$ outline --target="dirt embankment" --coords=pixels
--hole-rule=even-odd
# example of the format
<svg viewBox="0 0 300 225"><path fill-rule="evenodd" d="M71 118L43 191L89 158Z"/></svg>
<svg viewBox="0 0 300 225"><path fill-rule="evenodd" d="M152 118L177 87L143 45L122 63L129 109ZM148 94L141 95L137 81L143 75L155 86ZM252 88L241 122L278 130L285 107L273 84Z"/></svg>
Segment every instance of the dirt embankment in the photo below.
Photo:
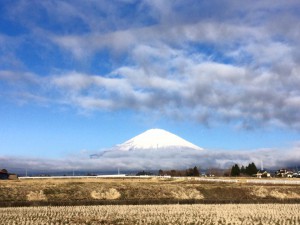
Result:
<svg viewBox="0 0 300 225"><path fill-rule="evenodd" d="M63 180L34 180L0 181L0 206L53 205L83 205L106 204L150 204L185 203L271 203L275 202L286 203L300 203L300 188L296 185L274 185L223 183L213 183L196 181L178 180L140 179L90 179L80 180L67 179Z"/></svg>

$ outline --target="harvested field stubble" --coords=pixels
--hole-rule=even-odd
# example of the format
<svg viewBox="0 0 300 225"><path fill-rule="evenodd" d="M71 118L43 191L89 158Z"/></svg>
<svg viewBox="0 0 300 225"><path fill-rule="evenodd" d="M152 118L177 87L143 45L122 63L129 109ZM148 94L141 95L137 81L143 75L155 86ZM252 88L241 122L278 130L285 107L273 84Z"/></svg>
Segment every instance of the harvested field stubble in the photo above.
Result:
<svg viewBox="0 0 300 225"><path fill-rule="evenodd" d="M114 224L216 224L223 225L228 224L245 225L249 224L272 225L293 225L300 224L300 205L294 204L249 204L245 205L241 204L229 204L225 205L163 205L125 206L80 206L58 207L34 207L12 208L0 208L0 217L1 215L0 225L21 224Z"/></svg>
<svg viewBox="0 0 300 225"><path fill-rule="evenodd" d="M55 206L94 205L131 204L172 204L213 203L300 203L300 189L298 185L282 185L235 183L211 183L200 181L187 180L135 179L64 179L60 180L55 179L51 180L31 180L9 181L0 181L0 207L15 206L45 206L50 205Z"/></svg>

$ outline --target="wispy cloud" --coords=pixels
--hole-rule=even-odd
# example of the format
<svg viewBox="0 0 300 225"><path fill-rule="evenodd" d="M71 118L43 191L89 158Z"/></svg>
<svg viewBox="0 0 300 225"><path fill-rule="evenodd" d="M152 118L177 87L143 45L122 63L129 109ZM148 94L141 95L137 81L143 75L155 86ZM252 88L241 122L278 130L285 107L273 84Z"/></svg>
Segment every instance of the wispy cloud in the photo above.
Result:
<svg viewBox="0 0 300 225"><path fill-rule="evenodd" d="M300 46L299 21L299 4L296 0L285 3L278 1L269 1L245 3L222 1L199 2L194 0L189 4L179 1L129 1L93 2L77 1L73 4L67 1L53 2L34 2L18 1L13 5L8 4L6 14L7 18L14 22L18 22L25 29L18 39L18 44L11 48L12 52L11 57L15 59L16 65L20 62L17 68L11 64L1 68L0 77L4 87L3 91L25 93L22 97L37 96L27 101L46 99L53 104L62 104L82 110L117 110L128 109L138 112L158 113L163 117L170 117L183 120L187 119L208 125L227 122L246 129L262 126L277 126L300 130L300 115L298 111L300 103L300 56L297 50ZM16 57L18 47L26 46L32 39L37 48L42 48L40 52L43 61L52 60L57 56L62 60L44 74L26 68L26 63ZM83 64L87 59L94 62L98 65L110 62L108 71L98 73ZM15 36L0 36L0 42L11 43ZM60 68L60 63L69 65L73 69ZM104 59L98 56L104 52L108 55ZM36 44L37 40L44 43L42 47ZM34 13L29 15L29 8L34 9ZM39 18L43 18L44 23L40 22ZM5 54L9 51L1 49Z"/></svg>

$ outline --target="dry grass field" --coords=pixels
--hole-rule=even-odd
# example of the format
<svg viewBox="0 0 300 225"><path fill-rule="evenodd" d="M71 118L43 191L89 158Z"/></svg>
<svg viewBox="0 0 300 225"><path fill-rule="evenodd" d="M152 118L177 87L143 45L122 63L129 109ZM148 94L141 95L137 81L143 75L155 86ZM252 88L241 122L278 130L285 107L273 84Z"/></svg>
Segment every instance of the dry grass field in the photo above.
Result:
<svg viewBox="0 0 300 225"><path fill-rule="evenodd" d="M224 183L179 179L160 179L154 178L144 179L117 178L113 179L109 178L101 179L91 178L87 179L56 179L16 180L0 181L0 205L0 225L19 224L111 224L228 224L244 225L251 224L264 225L262 224L291 225L300 224L300 204L287 204L290 203L300 203L300 190L299 185L259 184L253 184L244 182L236 183ZM184 204L186 203L212 203L210 204ZM270 204L248 204L250 203L272 203ZM233 203L249 203L247 204L231 204ZM228 203L226 204L211 204L213 203ZM13 207L15 206L30 206L28 207Z"/></svg>
<svg viewBox="0 0 300 225"><path fill-rule="evenodd" d="M0 225L11 225L16 224L20 225L31 224L53 224L57 225L66 224L150 224L183 224L228 225L251 225L255 224L260 225L296 225L300 224L300 204L244 204L202 205L196 204L194 205L163 205L113 206L109 205L103 206L87 206L35 207L7 208L0 208Z"/></svg>
<svg viewBox="0 0 300 225"><path fill-rule="evenodd" d="M268 184L232 183L224 183L208 182L179 179L159 179L155 178L143 179L118 178L112 179L107 178L96 179L91 178L89 179L59 179L0 181L0 206L36 206L59 205L63 206L111 204L139 204L200 203L296 203L300 203L300 190L299 185L284 185L278 184L274 185Z"/></svg>

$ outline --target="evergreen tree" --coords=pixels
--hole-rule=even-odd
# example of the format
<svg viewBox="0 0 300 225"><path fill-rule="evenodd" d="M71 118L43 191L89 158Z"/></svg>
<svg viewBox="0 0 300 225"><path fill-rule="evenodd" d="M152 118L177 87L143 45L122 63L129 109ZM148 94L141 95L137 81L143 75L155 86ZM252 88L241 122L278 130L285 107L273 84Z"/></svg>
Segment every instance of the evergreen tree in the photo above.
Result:
<svg viewBox="0 0 300 225"><path fill-rule="evenodd" d="M193 169L193 176L200 176L200 173L197 167L195 166Z"/></svg>
<svg viewBox="0 0 300 225"><path fill-rule="evenodd" d="M258 171L258 170L255 164L254 163L253 161L252 163L248 163L250 164L246 167L245 171L247 175L251 176L257 173Z"/></svg>
<svg viewBox="0 0 300 225"><path fill-rule="evenodd" d="M231 176L239 176L240 174L240 169L238 165L236 164L232 167L231 172Z"/></svg>
<svg viewBox="0 0 300 225"><path fill-rule="evenodd" d="M241 169L240 170L241 174L245 174L246 172L246 170L244 166L242 165Z"/></svg>

